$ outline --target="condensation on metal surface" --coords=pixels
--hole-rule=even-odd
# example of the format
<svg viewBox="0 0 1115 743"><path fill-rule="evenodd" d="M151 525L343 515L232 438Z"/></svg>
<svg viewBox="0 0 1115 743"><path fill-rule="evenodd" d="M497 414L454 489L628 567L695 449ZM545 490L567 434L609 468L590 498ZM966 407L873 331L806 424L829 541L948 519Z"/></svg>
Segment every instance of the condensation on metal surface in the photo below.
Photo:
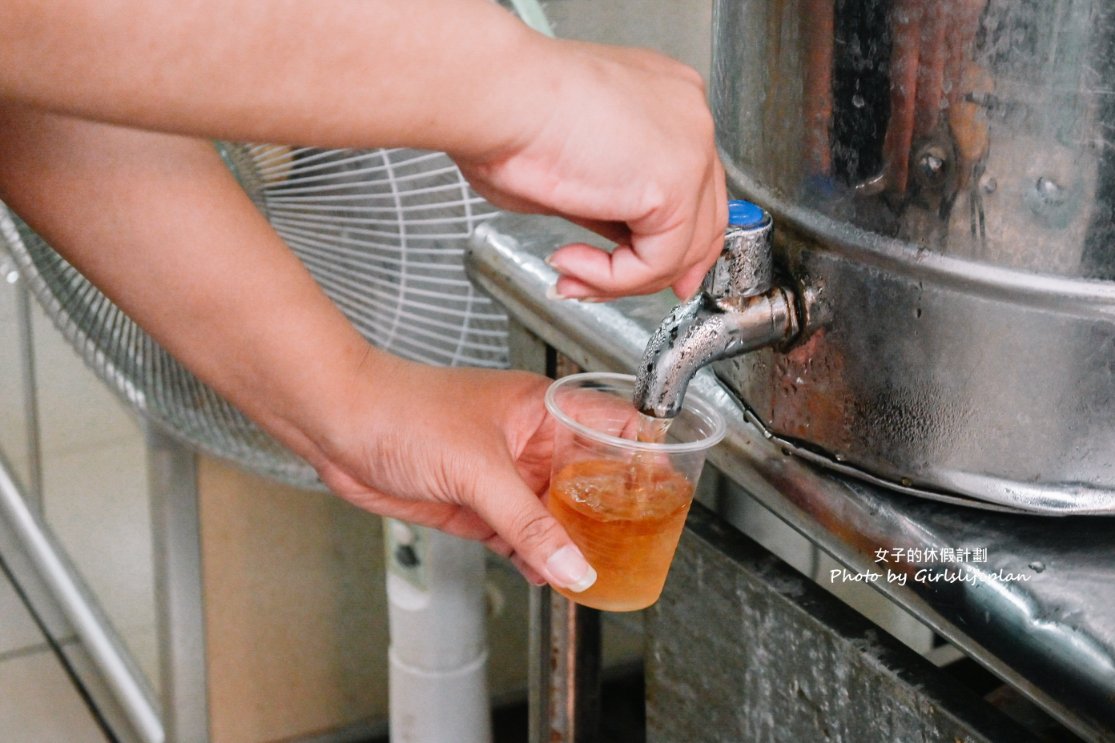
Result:
<svg viewBox="0 0 1115 743"><path fill-rule="evenodd" d="M639 412L659 418L671 418L681 410L687 386L697 370L715 360L733 357L768 345L784 343L797 335L800 328L797 304L792 294L781 286L772 286L771 220L768 215L756 209L763 217L761 224L752 228L728 227L722 253L707 274L697 295L674 308L651 336L636 372L634 403Z"/></svg>

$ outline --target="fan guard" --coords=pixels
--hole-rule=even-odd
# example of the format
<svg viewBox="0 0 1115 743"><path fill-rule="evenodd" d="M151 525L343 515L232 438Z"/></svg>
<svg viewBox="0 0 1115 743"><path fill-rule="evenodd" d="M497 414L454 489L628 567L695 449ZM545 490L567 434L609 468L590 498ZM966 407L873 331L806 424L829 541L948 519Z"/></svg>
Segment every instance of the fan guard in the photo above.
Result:
<svg viewBox="0 0 1115 743"><path fill-rule="evenodd" d="M469 281L462 264L468 236L478 223L499 213L471 190L453 162L442 153L405 149L344 150L222 143L215 145L249 196L338 307L372 344L405 358L437 365L507 367L507 319L501 307ZM283 482L302 487L322 487L312 468L256 426L208 386L199 381L15 215L0 222L0 231L23 276L51 319L88 364L128 405L187 445Z"/></svg>

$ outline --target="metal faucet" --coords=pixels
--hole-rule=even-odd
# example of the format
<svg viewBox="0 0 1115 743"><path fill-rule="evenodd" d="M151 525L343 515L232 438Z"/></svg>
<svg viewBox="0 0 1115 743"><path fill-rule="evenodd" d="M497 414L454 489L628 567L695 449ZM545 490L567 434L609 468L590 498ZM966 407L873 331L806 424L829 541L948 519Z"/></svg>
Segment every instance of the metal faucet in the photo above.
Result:
<svg viewBox="0 0 1115 743"><path fill-rule="evenodd" d="M651 336L638 369L634 397L634 405L642 414L660 418L673 418L681 409L687 386L697 370L711 362L790 340L799 333L800 323L793 293L787 288L773 285L771 235L772 219L761 207L745 201L731 201L723 252L705 278L700 290L694 297L675 307Z"/></svg>

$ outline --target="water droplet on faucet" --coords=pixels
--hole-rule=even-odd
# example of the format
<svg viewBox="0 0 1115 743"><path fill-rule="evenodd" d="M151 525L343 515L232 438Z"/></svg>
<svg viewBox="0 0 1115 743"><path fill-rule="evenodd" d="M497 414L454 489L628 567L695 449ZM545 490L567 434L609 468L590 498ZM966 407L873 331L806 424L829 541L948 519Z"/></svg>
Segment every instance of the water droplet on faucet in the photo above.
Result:
<svg viewBox="0 0 1115 743"><path fill-rule="evenodd" d="M1063 203L1065 197L1063 187L1055 181L1042 175L1036 182L1035 187L1042 200L1051 204L1059 204Z"/></svg>

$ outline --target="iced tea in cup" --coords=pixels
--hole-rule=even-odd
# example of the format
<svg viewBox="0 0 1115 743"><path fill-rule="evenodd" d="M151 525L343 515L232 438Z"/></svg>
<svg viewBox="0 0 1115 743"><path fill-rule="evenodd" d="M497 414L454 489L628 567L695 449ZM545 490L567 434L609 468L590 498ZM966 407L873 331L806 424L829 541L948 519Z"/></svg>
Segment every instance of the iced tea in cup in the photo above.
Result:
<svg viewBox="0 0 1115 743"><path fill-rule="evenodd" d="M669 422L640 415L631 403L635 382L634 376L606 373L587 373L568 376L553 382L546 395L546 407L557 422L547 506L598 574L596 582L581 594L559 588L554 589L579 604L608 611L630 611L646 608L659 599L708 449L724 438L725 424L717 410L691 393L686 396L684 409Z"/></svg>

